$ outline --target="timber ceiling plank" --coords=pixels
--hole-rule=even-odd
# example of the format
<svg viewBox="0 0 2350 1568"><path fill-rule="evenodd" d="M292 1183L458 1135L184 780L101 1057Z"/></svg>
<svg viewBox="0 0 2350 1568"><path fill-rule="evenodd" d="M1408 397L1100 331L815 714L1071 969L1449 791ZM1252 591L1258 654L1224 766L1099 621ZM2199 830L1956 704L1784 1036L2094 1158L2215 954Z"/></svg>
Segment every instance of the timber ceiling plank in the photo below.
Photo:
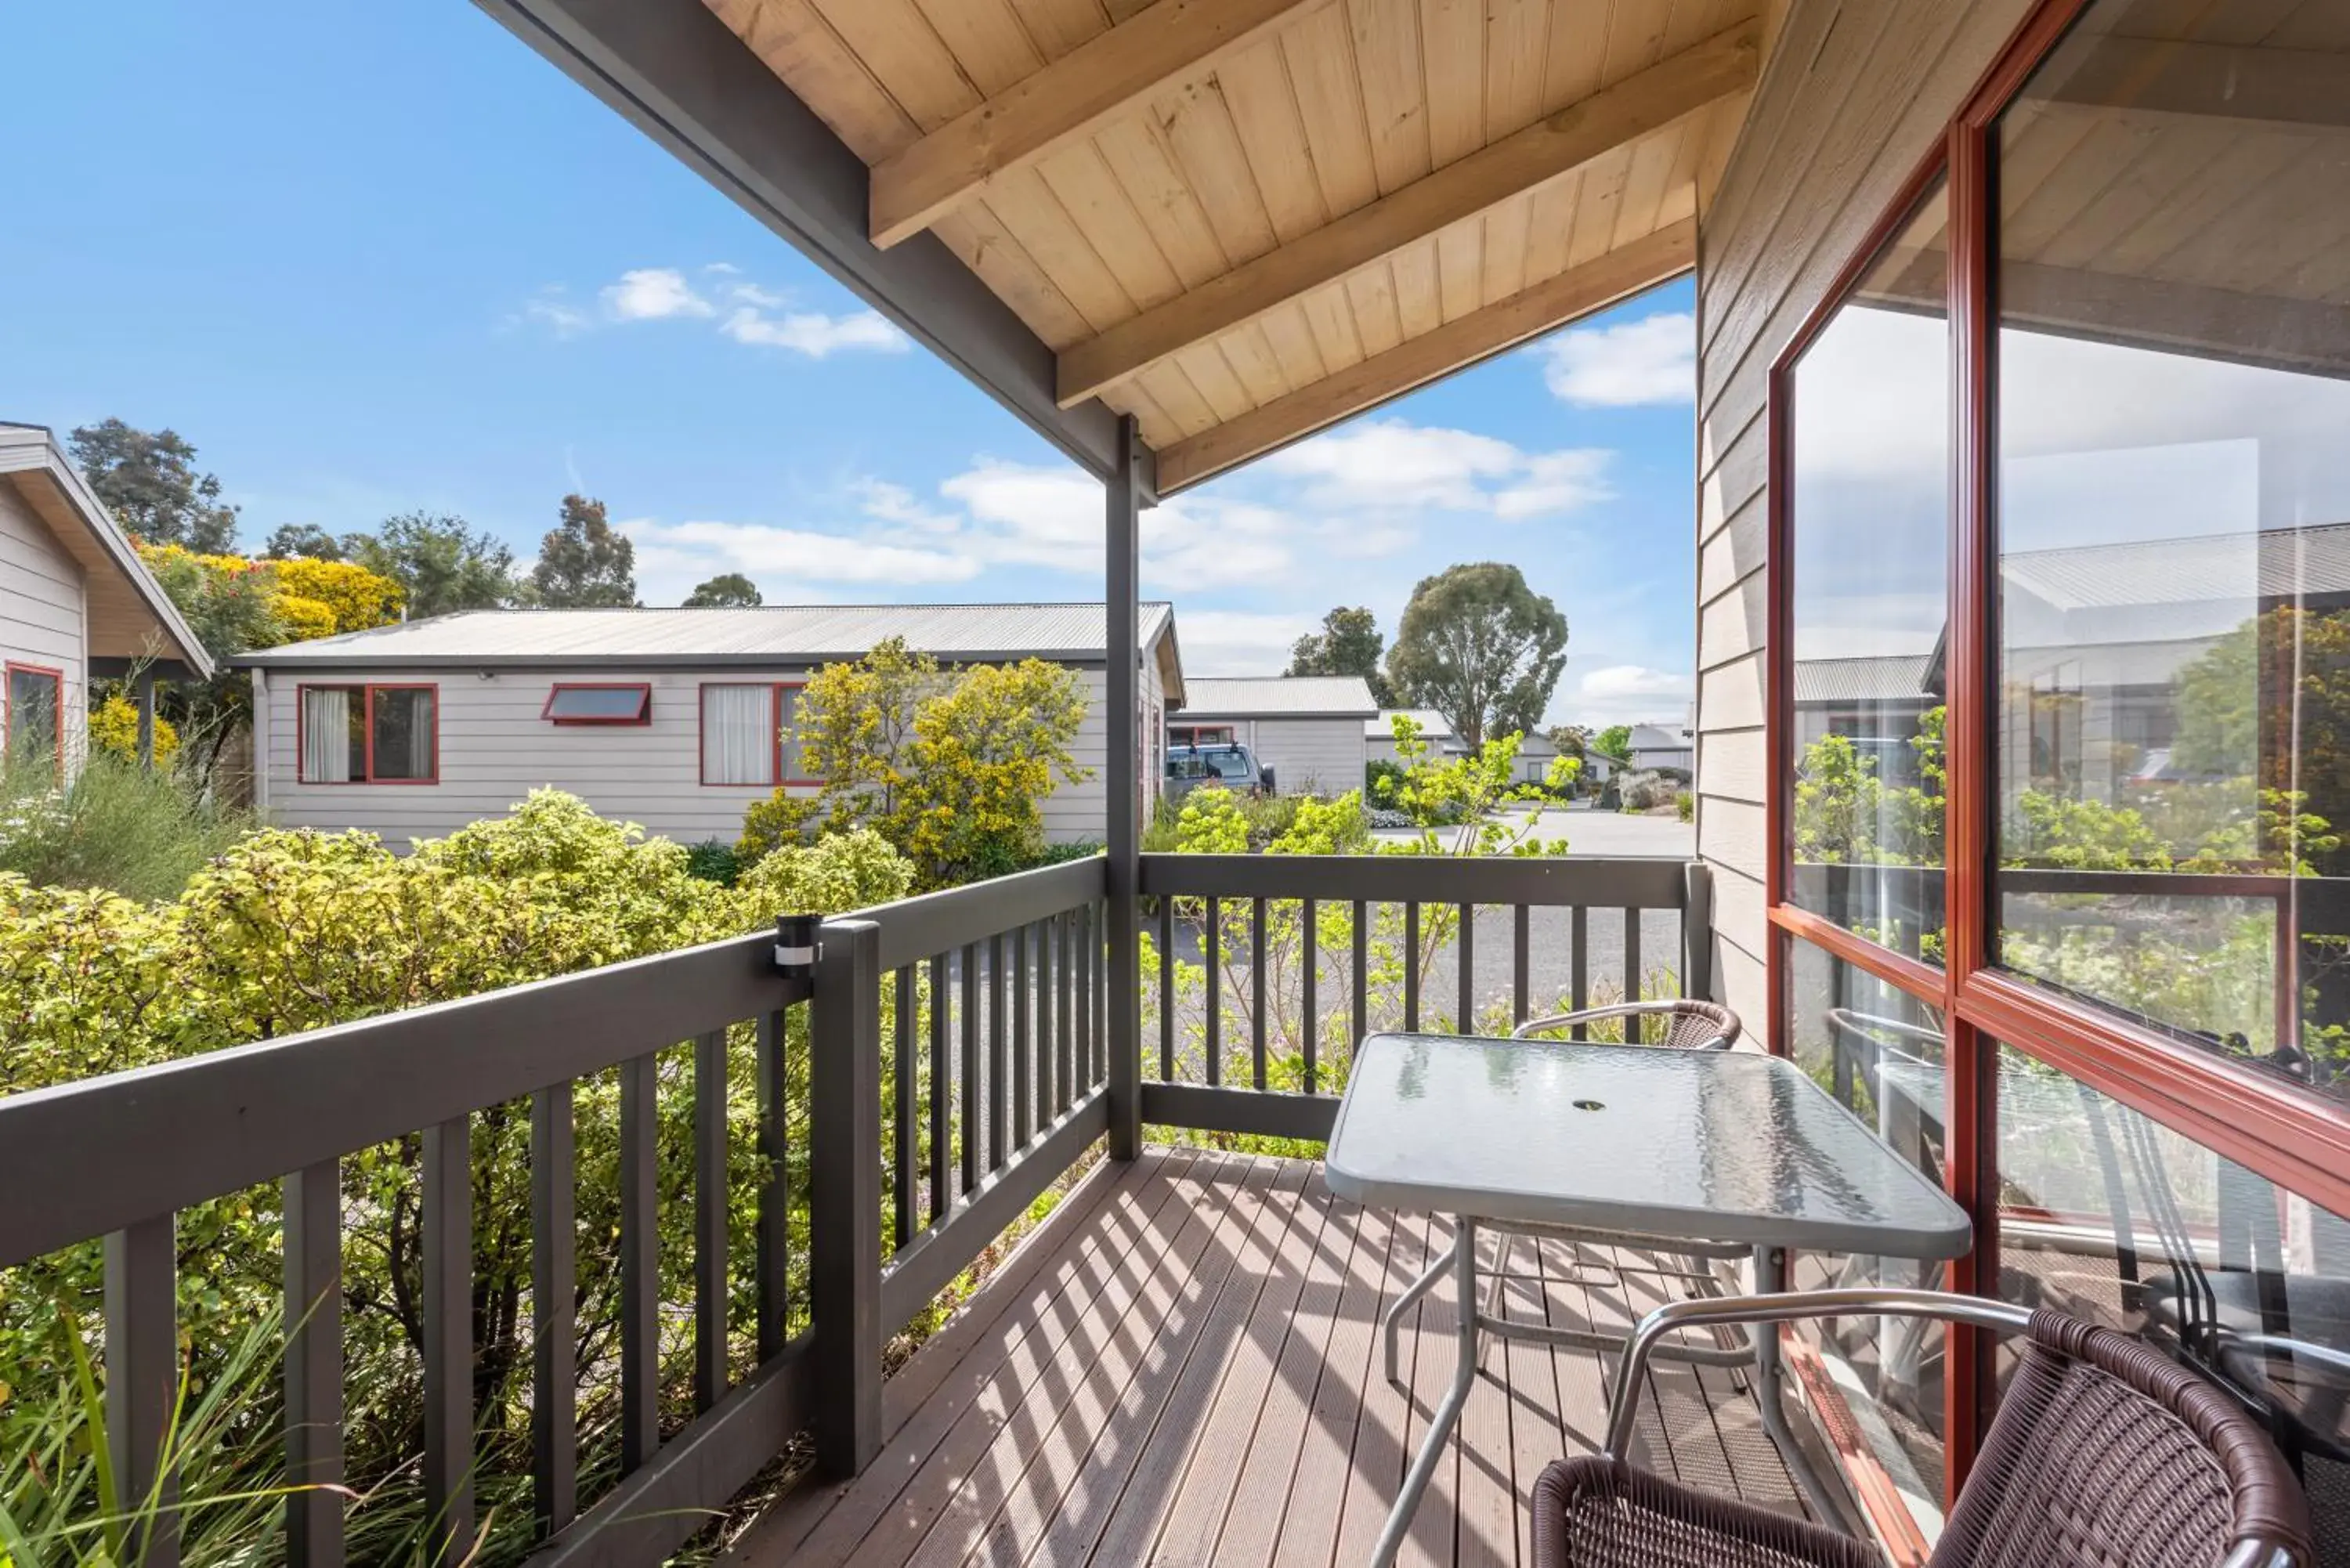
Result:
<svg viewBox="0 0 2350 1568"><path fill-rule="evenodd" d="M1515 295L1347 368L1232 420L1159 451L1160 493L1169 494L1263 454L1678 275L1695 265L1695 220L1687 220L1633 243L1587 265L1538 283Z"/></svg>
<svg viewBox="0 0 2350 1568"><path fill-rule="evenodd" d="M1203 337L1215 336L1289 299L1330 283L1432 232L1457 225L1512 195L1595 161L1720 99L1752 87L1759 47L1759 25L1749 19L1386 197L1315 229L1200 287L1148 310L1061 354L1060 396L1071 405ZM1465 238L1454 246L1463 265L1471 263ZM1440 243L1440 274L1451 269ZM1601 234L1612 237L1613 204ZM1482 264L1470 272L1482 289Z"/></svg>
<svg viewBox="0 0 2350 1568"><path fill-rule="evenodd" d="M875 244L886 247L901 242L960 203L983 193L1001 177L1087 138L1108 120L1167 88L1209 73L1231 55L1267 37L1295 13L1327 5L1332 0L1160 0L1128 20L1088 39L1059 58L1002 87L875 168L871 190L871 231ZM958 0L947 10L971 10L970 0Z"/></svg>

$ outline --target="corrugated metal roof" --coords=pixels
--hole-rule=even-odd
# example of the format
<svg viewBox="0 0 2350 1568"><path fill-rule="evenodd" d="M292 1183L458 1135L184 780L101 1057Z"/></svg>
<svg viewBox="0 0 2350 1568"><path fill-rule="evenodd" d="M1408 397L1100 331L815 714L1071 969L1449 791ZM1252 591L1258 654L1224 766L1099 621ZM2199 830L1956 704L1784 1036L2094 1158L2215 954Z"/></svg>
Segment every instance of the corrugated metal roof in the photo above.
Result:
<svg viewBox="0 0 2350 1568"><path fill-rule="evenodd" d="M984 605L778 606L742 608L672 608L469 611L240 655L234 664L274 668L572 666L702 666L858 659L885 639L901 636L915 649L953 661L1038 656L1074 659L1102 659L1106 641L1103 606L1097 603ZM1172 606L1156 601L1141 607L1139 635L1146 649L1172 628Z"/></svg>
<svg viewBox="0 0 2350 1568"><path fill-rule="evenodd" d="M1795 664L1795 701L1798 704L1866 701L1914 699L1931 695L1923 689L1932 659L1929 654L1798 660Z"/></svg>
<svg viewBox="0 0 2350 1568"><path fill-rule="evenodd" d="M1378 707L1364 679L1347 675L1244 678L1193 678L1188 680L1187 717L1259 716L1305 716L1355 717L1375 713Z"/></svg>
<svg viewBox="0 0 2350 1568"><path fill-rule="evenodd" d="M2001 562L2004 579L2060 610L2205 602L2222 599L2283 598L2350 593L2350 522L2312 526L2015 553Z"/></svg>
<svg viewBox="0 0 2350 1568"><path fill-rule="evenodd" d="M1448 722L1433 709L1381 710L1375 718L1366 721L1364 732L1367 740L1393 740L1392 720L1399 713L1406 714L1416 722L1422 739L1433 741L1450 740L1453 735Z"/></svg>

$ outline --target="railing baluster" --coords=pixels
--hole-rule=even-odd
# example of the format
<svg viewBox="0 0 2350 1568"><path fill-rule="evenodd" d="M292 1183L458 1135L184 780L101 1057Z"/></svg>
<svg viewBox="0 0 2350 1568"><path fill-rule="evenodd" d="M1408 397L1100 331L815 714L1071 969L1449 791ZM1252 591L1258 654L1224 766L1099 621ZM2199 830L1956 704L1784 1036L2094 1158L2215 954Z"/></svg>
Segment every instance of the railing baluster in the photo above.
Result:
<svg viewBox="0 0 2350 1568"><path fill-rule="evenodd" d="M1318 1036L1317 1000L1318 934L1316 927L1316 901L1309 898L1301 902L1301 967L1304 1091L1309 1095L1318 1092L1317 1065Z"/></svg>
<svg viewBox="0 0 2350 1568"><path fill-rule="evenodd" d="M1262 1091L1268 1086L1267 1012L1266 1005L1267 969L1265 950L1267 919L1266 899L1255 897L1251 902L1251 1038L1253 1086Z"/></svg>
<svg viewBox="0 0 2350 1568"><path fill-rule="evenodd" d="M130 1560L141 1568L172 1568L180 1562L179 1479L165 1464L181 1382L176 1321L174 1218L167 1213L109 1234L104 1244L105 1421L121 1507L146 1515L135 1523L129 1548Z"/></svg>
<svg viewBox="0 0 2350 1568"><path fill-rule="evenodd" d="M920 1060L919 1012L915 969L910 963L895 971L895 1055L893 1121L893 1245L899 1249L908 1245L917 1229L919 1148L918 1084Z"/></svg>
<svg viewBox="0 0 2350 1568"><path fill-rule="evenodd" d="M945 1216L951 1199L951 1143L950 1119L952 1089L948 1044L949 1012L948 957L941 952L930 958L930 1008L929 1023L930 1056L929 1117L931 1144L929 1168L930 1189L929 1216L934 1225Z"/></svg>
<svg viewBox="0 0 2350 1568"><path fill-rule="evenodd" d="M1523 1025L1530 1016L1531 956L1531 910L1527 905L1513 905L1513 1027Z"/></svg>
<svg viewBox="0 0 2350 1568"><path fill-rule="evenodd" d="M1172 896L1161 895L1159 908L1160 1072L1163 1082L1173 1082L1176 1077L1176 991L1175 900Z"/></svg>
<svg viewBox="0 0 2350 1568"><path fill-rule="evenodd" d="M781 1009L761 1015L757 1023L755 1068L758 1083L758 1147L764 1172L759 1192L756 1233L757 1355L763 1365L782 1353L789 1338L790 1294L789 1289L791 1197L788 1180L787 1014Z"/></svg>
<svg viewBox="0 0 2350 1568"><path fill-rule="evenodd" d="M621 1474L631 1473L651 1459L659 1445L658 1422L659 1233L658 1220L657 1056L649 1053L621 1064L619 1107L619 1244L621 1270Z"/></svg>
<svg viewBox="0 0 2350 1568"><path fill-rule="evenodd" d="M1013 1018L1012 1090L1014 1146L1024 1148L1030 1138L1033 1127L1033 1092L1031 1066L1034 1046L1032 975L1030 959L1034 928L1030 925L1012 933L1013 972L1012 977Z"/></svg>
<svg viewBox="0 0 2350 1568"><path fill-rule="evenodd" d="M1007 1113L1009 1052L1004 940L1002 932L989 938L987 973L989 992L988 1152L990 1170L1000 1170L1005 1166L1010 1149Z"/></svg>
<svg viewBox="0 0 2350 1568"><path fill-rule="evenodd" d="M462 1116L426 1129L422 1135L421 1210L424 1418L422 1473L430 1563L454 1564L470 1550L473 1534L472 1281L471 1116Z"/></svg>
<svg viewBox="0 0 2350 1568"><path fill-rule="evenodd" d="M1624 931L1624 1002L1637 1002L1641 1000L1641 910L1628 908L1623 911ZM1634 1017L1625 1020L1625 1043L1637 1044L1641 1021Z"/></svg>
<svg viewBox="0 0 2350 1568"><path fill-rule="evenodd" d="M728 1385L728 1220L727 1142L728 1073L727 1031L722 1029L697 1037L694 1052L695 1125L695 1268L696 1272L694 1394L696 1413L708 1410L725 1394Z"/></svg>
<svg viewBox="0 0 2350 1568"><path fill-rule="evenodd" d="M541 1539L569 1524L577 1512L576 1232L576 1137L573 1086L568 1082L537 1091L532 1099L531 1155L533 1376L532 1431L534 1517Z"/></svg>
<svg viewBox="0 0 2350 1568"><path fill-rule="evenodd" d="M1054 1120L1055 1080L1054 1069L1057 1023L1054 921L1050 918L1037 923L1035 978L1037 1015L1035 1051L1035 1125L1040 1131Z"/></svg>
<svg viewBox="0 0 2350 1568"><path fill-rule="evenodd" d="M1205 995L1205 1025L1206 1040L1205 1074L1207 1085L1214 1087L1222 1083L1222 984L1220 899L1212 894L1205 898L1205 919L1202 934L1202 954L1206 978Z"/></svg>
<svg viewBox="0 0 2350 1568"><path fill-rule="evenodd" d="M1570 1011L1582 1012L1588 1006L1587 965L1588 926L1586 907L1575 905L1570 910ZM1578 1041L1588 1040L1587 1026L1578 1023L1572 1027L1572 1037Z"/></svg>
<svg viewBox="0 0 2350 1568"><path fill-rule="evenodd" d="M966 1196L980 1181L982 1132L978 947L968 943L961 950L959 998L961 1100L960 1129L962 1189Z"/></svg>
<svg viewBox="0 0 2350 1568"><path fill-rule="evenodd" d="M1059 986L1055 1075L1055 1113L1066 1113L1073 1104L1076 992L1073 965L1076 957L1071 915L1066 912L1055 918L1056 967Z"/></svg>
<svg viewBox="0 0 2350 1568"><path fill-rule="evenodd" d="M1092 933L1089 949L1094 970L1095 1066L1093 1082L1097 1085L1107 1083L1110 1064L1108 935L1110 930L1109 911L1106 901L1097 901L1091 909Z"/></svg>
<svg viewBox="0 0 2350 1568"><path fill-rule="evenodd" d="M1352 904L1352 1039L1349 1047L1349 1063L1369 1032L1368 950L1370 908L1364 900L1357 899Z"/></svg>
<svg viewBox="0 0 2350 1568"><path fill-rule="evenodd" d="M1475 905L1464 902L1458 908L1457 978L1457 1033L1471 1034L1477 1032L1475 1014Z"/></svg>
<svg viewBox="0 0 2350 1568"><path fill-rule="evenodd" d="M1095 1047L1094 961L1091 950L1093 932L1090 905L1071 910L1075 996L1074 1076L1070 1102L1089 1089L1093 1081L1093 1061Z"/></svg>
<svg viewBox="0 0 2350 1568"><path fill-rule="evenodd" d="M1417 1031L1419 1026L1419 950L1420 905L1416 901L1407 901L1404 908L1404 1027L1406 1031Z"/></svg>
<svg viewBox="0 0 2350 1568"><path fill-rule="evenodd" d="M328 1159L288 1176L283 1182L285 1255L285 1321L286 1480L291 1490L286 1499L287 1568L339 1568L344 1557L343 1506L338 1489L343 1480L341 1314L341 1198L338 1160Z"/></svg>

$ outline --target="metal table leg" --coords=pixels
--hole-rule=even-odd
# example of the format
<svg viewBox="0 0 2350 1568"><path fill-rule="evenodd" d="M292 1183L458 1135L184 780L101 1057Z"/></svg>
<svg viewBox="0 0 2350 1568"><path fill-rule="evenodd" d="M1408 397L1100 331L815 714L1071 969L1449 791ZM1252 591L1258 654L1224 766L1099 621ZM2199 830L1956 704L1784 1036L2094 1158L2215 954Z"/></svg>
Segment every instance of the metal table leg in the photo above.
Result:
<svg viewBox="0 0 2350 1568"><path fill-rule="evenodd" d="M1753 1330L1756 1383L1755 1395L1766 1433L1772 1438L1786 1465L1802 1488L1817 1521L1841 1529L1845 1511L1832 1501L1829 1490L1814 1471L1807 1453L1785 1420L1782 1401L1783 1379L1778 1325L1759 1324ZM1787 1289L1788 1253L1783 1248L1755 1248L1756 1287L1759 1293L1778 1293Z"/></svg>
<svg viewBox="0 0 2350 1568"><path fill-rule="evenodd" d="M1383 1529L1371 1561L1371 1568L1392 1568L1434 1469L1450 1446L1452 1434L1477 1375L1478 1310L1475 1221L1467 1216L1458 1217L1451 1255L1457 1298L1456 1368L1451 1387L1431 1417L1430 1427ZM1433 1279L1420 1281L1415 1288L1423 1290Z"/></svg>
<svg viewBox="0 0 2350 1568"><path fill-rule="evenodd" d="M1451 1250L1440 1254L1417 1279L1399 1293L1382 1316L1381 1323L1384 1348L1386 1376L1390 1385L1400 1387L1399 1346L1401 1320L1404 1314L1424 1295L1452 1265L1460 1242L1457 1233Z"/></svg>

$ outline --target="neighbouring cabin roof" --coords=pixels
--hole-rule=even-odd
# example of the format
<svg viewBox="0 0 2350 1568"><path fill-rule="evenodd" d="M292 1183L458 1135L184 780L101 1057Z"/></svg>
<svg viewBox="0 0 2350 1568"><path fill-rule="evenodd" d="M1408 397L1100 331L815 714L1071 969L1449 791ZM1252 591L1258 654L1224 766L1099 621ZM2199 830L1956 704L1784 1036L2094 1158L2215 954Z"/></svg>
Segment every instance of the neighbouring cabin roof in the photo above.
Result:
<svg viewBox="0 0 2350 1568"><path fill-rule="evenodd" d="M2060 610L2350 596L2350 521L2322 524L2022 552L2008 555L2000 562L2002 578Z"/></svg>
<svg viewBox="0 0 2350 1568"><path fill-rule="evenodd" d="M1629 750L1636 753L1646 751L1685 751L1694 749L1694 739L1679 729L1642 722L1632 726L1627 744Z"/></svg>
<svg viewBox="0 0 2350 1568"><path fill-rule="evenodd" d="M467 611L238 655L232 663L261 669L698 667L821 663L856 659L892 636L943 661L978 662L1035 656L1072 662L1102 661L1106 639L1103 605L1097 602L974 605L775 606L738 608L640 608ZM1166 662L1178 675L1170 699L1182 695L1171 604L1152 601L1140 607L1139 639L1145 649L1164 643Z"/></svg>
<svg viewBox="0 0 2350 1568"><path fill-rule="evenodd" d="M1363 678L1351 676L1292 676L1288 677L1195 678L1188 682L1187 719L1237 717L1322 718L1361 718L1378 712L1378 704Z"/></svg>
<svg viewBox="0 0 2350 1568"><path fill-rule="evenodd" d="M140 560L130 536L113 519L47 427L0 421L0 484L11 487L84 570L87 609L86 655L91 659L175 661L198 680L211 676L213 660L162 588Z"/></svg>
<svg viewBox="0 0 2350 1568"><path fill-rule="evenodd" d="M1869 656L1795 661L1794 701L1798 705L1934 699L1925 687L1933 660L1930 652L1912 655Z"/></svg>
<svg viewBox="0 0 2350 1568"><path fill-rule="evenodd" d="M1410 710L1385 709L1365 722L1366 739L1376 741L1393 739L1392 721L1399 713L1410 717L1418 726L1420 739L1435 742L1448 742L1453 738L1451 727L1441 714L1431 709L1416 709Z"/></svg>

